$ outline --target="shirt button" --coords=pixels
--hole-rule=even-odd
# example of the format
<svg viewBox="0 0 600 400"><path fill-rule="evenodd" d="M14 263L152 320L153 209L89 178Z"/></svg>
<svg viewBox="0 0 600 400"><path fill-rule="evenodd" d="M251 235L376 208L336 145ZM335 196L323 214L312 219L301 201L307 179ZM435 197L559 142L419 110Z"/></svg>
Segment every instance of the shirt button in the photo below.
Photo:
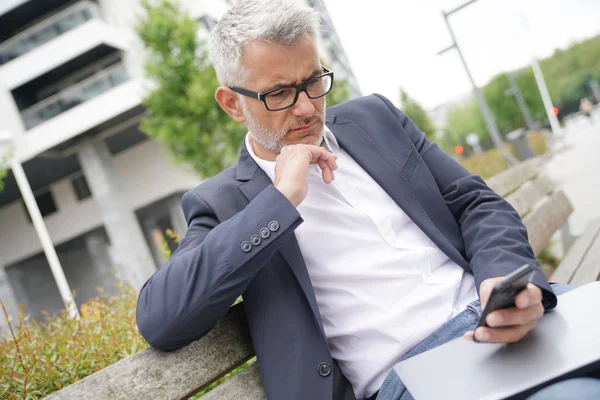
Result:
<svg viewBox="0 0 600 400"><path fill-rule="evenodd" d="M331 373L331 367L329 363L324 362L320 364L319 363L318 369L319 375L323 377L326 377L330 375Z"/></svg>
<svg viewBox="0 0 600 400"><path fill-rule="evenodd" d="M251 243L247 241L243 241L245 242L242 242L241 247L242 251L247 253L251 251L252 247Z"/></svg>
<svg viewBox="0 0 600 400"><path fill-rule="evenodd" d="M267 228L262 228L261 230L260 228L259 234L261 238L265 239L269 237L271 233L269 229Z"/></svg>
<svg viewBox="0 0 600 400"><path fill-rule="evenodd" d="M269 230L273 232L274 232L278 230L280 226L278 222L276 221L271 221L268 225Z"/></svg>
<svg viewBox="0 0 600 400"><path fill-rule="evenodd" d="M261 238L257 235L253 235L252 237L251 235L250 241L252 245L257 246L261 243Z"/></svg>

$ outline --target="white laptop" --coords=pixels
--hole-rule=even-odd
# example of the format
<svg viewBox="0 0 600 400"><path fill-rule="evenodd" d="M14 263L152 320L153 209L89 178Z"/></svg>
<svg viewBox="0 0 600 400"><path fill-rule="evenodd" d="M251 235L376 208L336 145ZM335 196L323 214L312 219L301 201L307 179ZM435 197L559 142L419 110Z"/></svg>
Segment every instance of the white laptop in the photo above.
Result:
<svg viewBox="0 0 600 400"><path fill-rule="evenodd" d="M522 398L534 388L540 388L561 377L575 375L590 370L600 368L600 282L592 282L559 296L556 309L542 317L535 329L520 342L508 345L496 344L480 344L459 338L397 364L394 368L409 391L416 400L442 399L471 400Z"/></svg>

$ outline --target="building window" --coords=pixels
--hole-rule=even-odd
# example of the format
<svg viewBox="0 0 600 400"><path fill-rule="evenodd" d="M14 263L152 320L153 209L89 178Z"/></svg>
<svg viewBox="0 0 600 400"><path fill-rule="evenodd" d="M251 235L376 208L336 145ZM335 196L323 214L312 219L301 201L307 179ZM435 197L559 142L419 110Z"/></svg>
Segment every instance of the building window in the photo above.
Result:
<svg viewBox="0 0 600 400"><path fill-rule="evenodd" d="M81 201L91 196L91 191L84 176L82 175L78 177L71 180L71 184L72 182L73 189L76 195L77 199Z"/></svg>
<svg viewBox="0 0 600 400"><path fill-rule="evenodd" d="M57 207L52 194L50 190L46 189L47 190L36 195L35 194L35 199L41 214L43 218L44 217L58 211ZM32 222L31 217L23 200L22 203L29 222Z"/></svg>

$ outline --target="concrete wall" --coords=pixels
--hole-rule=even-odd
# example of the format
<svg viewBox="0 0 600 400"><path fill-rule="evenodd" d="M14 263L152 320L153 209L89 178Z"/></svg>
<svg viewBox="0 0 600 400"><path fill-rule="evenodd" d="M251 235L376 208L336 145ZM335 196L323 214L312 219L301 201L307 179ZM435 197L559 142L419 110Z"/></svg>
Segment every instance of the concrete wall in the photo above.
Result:
<svg viewBox="0 0 600 400"><path fill-rule="evenodd" d="M76 292L75 301L79 305L98 295L96 286L101 286L110 294L116 294L115 280L110 269L110 259L108 255L108 239L103 229L99 229L56 247L56 251L71 289ZM44 310L52 314L64 308L61 298L45 256L43 254L39 254L6 269L6 274L15 296L24 307L28 315L39 320L44 318L42 312ZM90 249L94 251L93 256Z"/></svg>
<svg viewBox="0 0 600 400"><path fill-rule="evenodd" d="M135 210L143 207L174 193L185 191L194 187L201 181L198 177L173 164L165 150L155 142L149 140L116 155L114 162L121 185L129 202ZM44 217L50 235L55 245L65 242L103 225L100 214L93 198L77 201L69 178L55 183L50 187L59 211ZM19 200L0 209L0 252L4 265L10 265L39 253L42 249L32 224L27 219L25 208Z"/></svg>

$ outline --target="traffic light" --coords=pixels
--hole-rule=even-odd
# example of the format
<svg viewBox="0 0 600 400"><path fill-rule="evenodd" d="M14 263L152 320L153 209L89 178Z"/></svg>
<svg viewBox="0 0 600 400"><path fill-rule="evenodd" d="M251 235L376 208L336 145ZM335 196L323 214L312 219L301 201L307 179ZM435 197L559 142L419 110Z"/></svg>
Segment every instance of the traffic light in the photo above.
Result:
<svg viewBox="0 0 600 400"><path fill-rule="evenodd" d="M461 155L463 154L465 150L463 146L461 145L457 145L455 148L455 152L457 155Z"/></svg>
<svg viewBox="0 0 600 400"><path fill-rule="evenodd" d="M558 116L560 111L558 107L554 106L553 109L553 114L556 116Z"/></svg>

